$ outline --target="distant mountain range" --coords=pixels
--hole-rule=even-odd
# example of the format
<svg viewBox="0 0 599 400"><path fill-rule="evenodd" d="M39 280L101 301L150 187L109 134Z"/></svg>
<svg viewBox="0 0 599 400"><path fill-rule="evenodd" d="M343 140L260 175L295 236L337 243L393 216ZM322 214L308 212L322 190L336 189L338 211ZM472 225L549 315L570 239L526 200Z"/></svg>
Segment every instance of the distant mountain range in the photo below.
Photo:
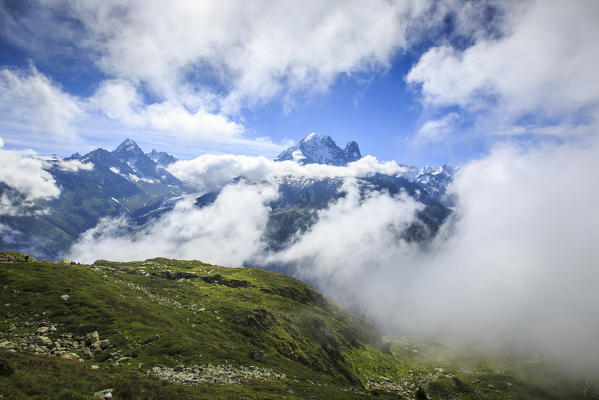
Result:
<svg viewBox="0 0 599 400"><path fill-rule="evenodd" d="M66 170L60 167L63 160L57 157L48 159L48 170L62 193L55 199L36 201L26 214L0 215L0 223L11 228L11 232L0 231L0 249L21 251L38 258L53 260L61 258L82 233L98 224L101 218L124 216L136 227L141 227L171 210L183 196L197 196L196 205L201 208L210 205L218 196L219 192L197 193L168 171L168 166L178 160L173 155L155 150L145 153L132 139L126 139L113 152L100 148L82 156L76 153L64 160L78 160L85 165L93 164L93 168ZM318 212L343 195L340 191L344 178L313 178L285 176L278 178L279 198L270 204L271 212L265 235L267 246L272 250L285 248L297 233L309 229L318 218ZM448 166L419 168L406 166L404 175L396 176L378 174L355 179L362 193L374 190L394 194L404 191L424 204L425 208L418 215L419 221L403 233L406 239L422 241L434 236L439 226L450 213L451 201L445 197L446 186L452 181L456 169ZM330 137L311 134L276 157L275 161L291 160L303 165L313 163L343 166L362 158L358 144L352 141L342 150ZM0 196L19 197L10 186L0 182Z"/></svg>

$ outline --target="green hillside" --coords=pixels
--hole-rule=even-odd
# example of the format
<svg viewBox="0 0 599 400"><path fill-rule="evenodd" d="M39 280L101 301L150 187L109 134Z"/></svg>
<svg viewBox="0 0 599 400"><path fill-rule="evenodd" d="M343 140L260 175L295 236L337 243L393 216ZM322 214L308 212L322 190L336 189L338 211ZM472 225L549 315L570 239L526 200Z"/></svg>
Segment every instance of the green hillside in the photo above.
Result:
<svg viewBox="0 0 599 400"><path fill-rule="evenodd" d="M100 260L91 265L85 265L29 260L22 253L0 253L0 399L79 399L100 398L108 392L116 399L185 399L208 398L239 399L364 399L368 398L465 399L574 399L593 395L591 386L574 380L544 382L531 373L520 373L504 362L500 370L494 369L499 361L485 361L480 353L463 360L455 353L439 350L441 345L396 338L383 340L369 322L343 310L302 282L287 276L252 268L226 268L195 261L184 261L159 258L125 263Z"/></svg>

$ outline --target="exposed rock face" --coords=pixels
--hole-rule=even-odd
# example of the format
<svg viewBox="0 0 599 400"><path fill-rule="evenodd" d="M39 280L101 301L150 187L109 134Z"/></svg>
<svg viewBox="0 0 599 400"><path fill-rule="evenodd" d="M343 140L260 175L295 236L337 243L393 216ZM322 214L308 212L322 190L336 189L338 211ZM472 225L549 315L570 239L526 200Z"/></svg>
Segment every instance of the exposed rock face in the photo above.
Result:
<svg viewBox="0 0 599 400"><path fill-rule="evenodd" d="M249 281L233 279L230 280L226 279L217 273L216 275L206 276L200 277L204 282L212 284L221 284L230 287L235 288L248 287L252 287L252 285Z"/></svg>
<svg viewBox="0 0 599 400"><path fill-rule="evenodd" d="M344 155L347 162L351 162L359 160L362 156L358 145L356 141L350 141L346 146L344 150Z"/></svg>
<svg viewBox="0 0 599 400"><path fill-rule="evenodd" d="M176 271L178 272L173 272L166 270L167 271L162 271L158 273L154 273L151 275L156 276L171 280L186 279L191 279L196 278L199 276L197 274L193 273L184 272Z"/></svg>
<svg viewBox="0 0 599 400"><path fill-rule="evenodd" d="M165 152L160 152L154 149L150 152L145 154L159 165L165 167L170 166L168 165L172 164L178 160L173 156Z"/></svg>
<svg viewBox="0 0 599 400"><path fill-rule="evenodd" d="M274 325L278 322L277 321L273 314L263 308L257 308L250 313L246 316L240 319L240 323L248 327L255 329L265 329Z"/></svg>

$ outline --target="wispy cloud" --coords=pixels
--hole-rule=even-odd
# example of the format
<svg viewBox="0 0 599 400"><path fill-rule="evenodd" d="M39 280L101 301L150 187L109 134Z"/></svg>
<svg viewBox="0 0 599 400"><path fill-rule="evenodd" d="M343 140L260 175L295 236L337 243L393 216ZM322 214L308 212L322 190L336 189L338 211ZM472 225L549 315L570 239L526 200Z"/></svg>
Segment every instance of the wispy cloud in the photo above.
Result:
<svg viewBox="0 0 599 400"><path fill-rule="evenodd" d="M479 117L477 131L483 132L516 125L528 129L528 134L536 134L535 128L562 123L568 125L587 124L592 120L596 126L599 101L599 85L594 77L599 58L595 45L599 35L599 29L596 23L599 12L598 2L581 0L573 2L547 1L532 1L519 4L511 3L504 9L505 14L497 28L497 35L473 37L473 44L462 49L448 44L432 47L422 55L407 76L407 82L419 86L422 92L422 100L428 106L459 106ZM561 134L568 136L568 129L558 129Z"/></svg>
<svg viewBox="0 0 599 400"><path fill-rule="evenodd" d="M78 100L62 91L60 87L38 71L32 64L27 71L4 69L0 70L0 119L3 121L0 126L10 121L25 124L37 135L43 136L48 134L52 135L58 140L69 139L75 135L74 126L75 121L82 116L84 112Z"/></svg>

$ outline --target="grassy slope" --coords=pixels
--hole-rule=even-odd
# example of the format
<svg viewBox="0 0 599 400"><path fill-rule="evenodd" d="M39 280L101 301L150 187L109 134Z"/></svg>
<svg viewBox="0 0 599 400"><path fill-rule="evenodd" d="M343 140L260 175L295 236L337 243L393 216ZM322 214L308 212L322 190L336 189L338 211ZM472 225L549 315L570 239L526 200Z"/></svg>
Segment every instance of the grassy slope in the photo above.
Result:
<svg viewBox="0 0 599 400"><path fill-rule="evenodd" d="M392 341L387 352L369 323L341 309L298 280L258 269L230 269L192 261L153 259L142 262L119 263L99 260L95 264L74 266L51 262L23 261L23 255L11 253L15 260L0 263L0 306L4 315L0 322L1 341L17 342L33 334L37 326L54 324L57 330L48 334L51 340L70 333L74 340L92 331L98 331L101 339L109 339L112 346L81 362L22 352L0 351L0 360L14 369L14 374L2 376L0 364L0 394L7 398L87 398L96 391L113 387L115 398L313 398L324 399L379 398L418 397L418 388L425 387L429 398L488 398L559 399L576 398L554 387L538 387L533 379L522 379L482 368L475 374L459 373L455 356L421 353L417 358L400 339ZM192 386L164 382L145 375L153 366L208 365L237 367L254 365L285 374L286 379L246 381L243 385L218 385L208 383ZM217 275L230 282L236 280L249 282L251 287L236 287L204 282L200 277ZM187 279L167 279L164 271L192 273L199 277ZM60 295L69 294L69 301L61 301Z"/></svg>

